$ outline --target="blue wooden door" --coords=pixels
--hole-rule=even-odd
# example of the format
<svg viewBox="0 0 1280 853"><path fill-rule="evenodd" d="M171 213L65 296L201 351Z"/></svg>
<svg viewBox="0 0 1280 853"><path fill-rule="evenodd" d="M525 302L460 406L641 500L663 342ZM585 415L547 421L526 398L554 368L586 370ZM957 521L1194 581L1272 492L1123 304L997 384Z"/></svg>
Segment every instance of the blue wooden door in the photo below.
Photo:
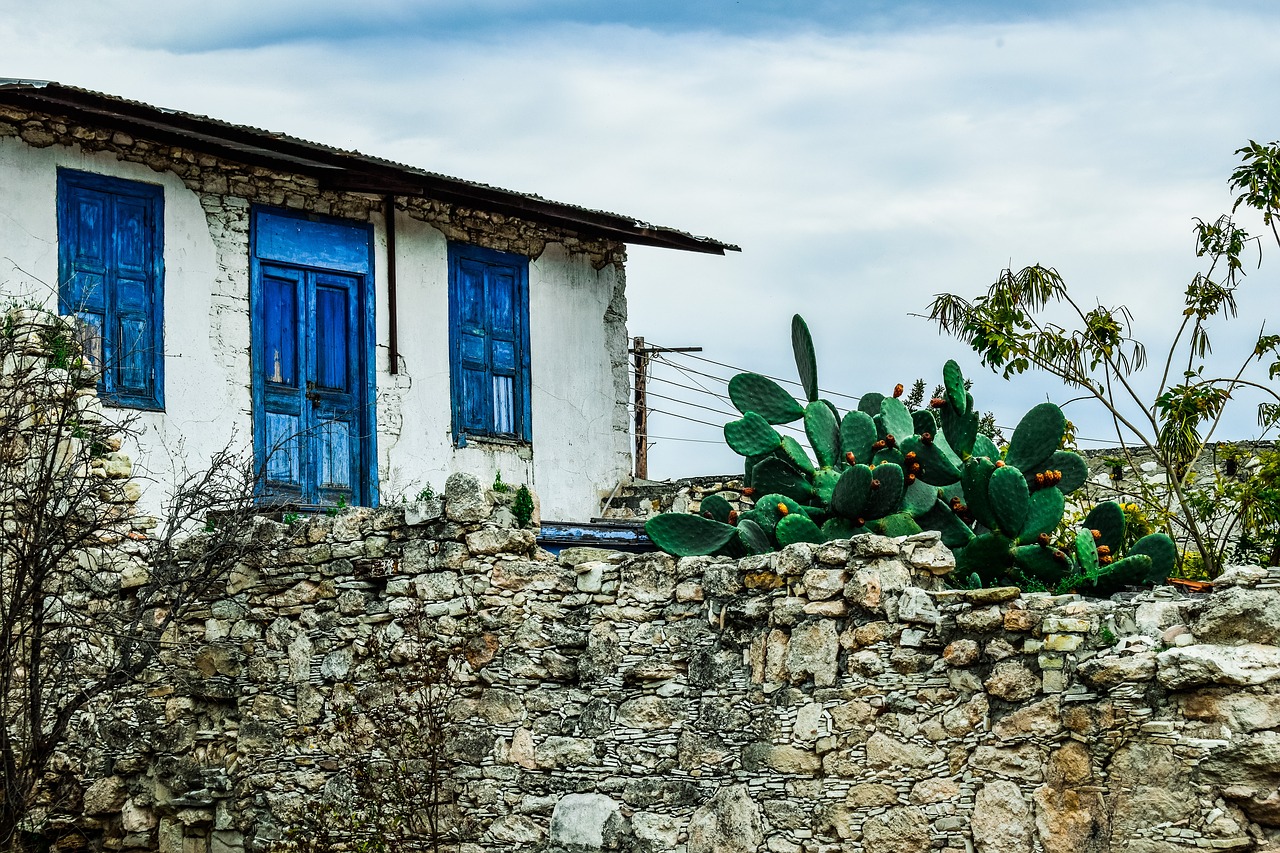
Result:
<svg viewBox="0 0 1280 853"><path fill-rule="evenodd" d="M363 307L368 303L368 275L261 259L257 254L289 255L317 259L306 239L287 241L287 251L279 246L280 234L270 233L282 217L272 215L264 227L260 219L254 270L255 445L265 481L264 494L269 502L305 505L371 505L376 500L376 486L370 474L373 460L370 361L367 342L372 339ZM302 235L309 234L305 220L299 228Z"/></svg>

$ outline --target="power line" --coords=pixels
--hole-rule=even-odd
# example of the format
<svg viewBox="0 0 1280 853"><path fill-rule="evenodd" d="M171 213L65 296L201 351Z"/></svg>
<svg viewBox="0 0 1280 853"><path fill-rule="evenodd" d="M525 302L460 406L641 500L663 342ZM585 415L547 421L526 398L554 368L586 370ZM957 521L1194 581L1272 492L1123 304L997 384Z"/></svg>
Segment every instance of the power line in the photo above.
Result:
<svg viewBox="0 0 1280 853"><path fill-rule="evenodd" d="M652 380L684 389L708 394L724 401L731 402L730 398L725 395L718 394L707 389L701 386L689 385L655 375L648 377Z"/></svg>
<svg viewBox="0 0 1280 853"><path fill-rule="evenodd" d="M723 429L723 424L719 424L702 420L695 418L663 410L648 407L647 411L652 413L663 414L685 420L719 429Z"/></svg>
<svg viewBox="0 0 1280 853"><path fill-rule="evenodd" d="M665 400L727 416L736 419L740 417L739 413L733 412L727 412L722 410L692 402L660 394L650 391L647 396L654 397Z"/></svg>
<svg viewBox="0 0 1280 853"><path fill-rule="evenodd" d="M682 356L740 372L753 372L737 366L686 353L677 353ZM851 395L827 389L818 388L820 392L828 395L858 401L861 397L857 395ZM759 374L776 382L789 385L803 387L802 383L765 374ZM729 381L712 376L720 381Z"/></svg>
<svg viewBox="0 0 1280 853"><path fill-rule="evenodd" d="M696 443L711 444L725 446L723 441L719 440L699 439L686 438L670 436L662 436L650 435L648 438L652 441L673 441L691 443Z"/></svg>
<svg viewBox="0 0 1280 853"><path fill-rule="evenodd" d="M728 412L699 404L649 391L648 396L655 397L665 400L723 415L735 419L742 417L739 412ZM788 431L801 435L808 435L804 429L788 424L774 424L774 428ZM647 407L649 412L668 414L674 414L651 407ZM630 407L634 410L634 406Z"/></svg>

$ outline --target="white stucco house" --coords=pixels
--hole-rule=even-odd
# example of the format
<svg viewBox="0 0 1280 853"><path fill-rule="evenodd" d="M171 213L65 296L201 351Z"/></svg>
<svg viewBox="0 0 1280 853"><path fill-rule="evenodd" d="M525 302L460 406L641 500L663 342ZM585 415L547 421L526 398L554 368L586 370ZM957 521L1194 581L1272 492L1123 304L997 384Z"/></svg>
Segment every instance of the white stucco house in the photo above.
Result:
<svg viewBox="0 0 1280 853"><path fill-rule="evenodd" d="M458 470L536 488L545 518L588 518L630 468L625 273L627 243L720 254L737 247L616 215L504 190L282 135L53 83L0 79L0 297L40 302L76 317L103 372L98 392L110 405L135 413L140 431L134 465L160 481L179 456L194 467L230 441L250 442L266 477L263 500L305 507L344 502L363 506L410 495Z"/></svg>

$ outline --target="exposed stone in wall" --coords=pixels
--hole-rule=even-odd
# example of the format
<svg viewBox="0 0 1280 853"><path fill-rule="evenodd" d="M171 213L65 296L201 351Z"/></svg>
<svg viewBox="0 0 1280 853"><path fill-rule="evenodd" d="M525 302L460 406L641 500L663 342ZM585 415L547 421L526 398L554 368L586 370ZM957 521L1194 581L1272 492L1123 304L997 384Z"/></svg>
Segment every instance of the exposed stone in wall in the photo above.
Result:
<svg viewBox="0 0 1280 853"><path fill-rule="evenodd" d="M662 512L698 512L702 498L717 493L740 511L750 509L755 503L741 492L745 485L740 478L728 475L722 476L717 475L665 481L631 481L622 483L617 491L605 499L602 506L602 516L609 519L622 520L641 520Z"/></svg>
<svg viewBox="0 0 1280 853"><path fill-rule="evenodd" d="M571 850L845 852L1267 850L1280 843L1280 649L1274 636L1280 575L1258 570L1229 572L1213 596L1183 597L1167 587L1107 602L998 589L946 590L949 554L930 533L893 541L872 535L735 561L571 549L557 558L535 549L531 534L495 522L492 499L474 479L455 474L444 497L403 510L359 511L264 530L260 566L230 579L226 596L183 629L181 668L89 723L93 825L113 846L212 851L265 849L297 810L311 807L336 763L335 714L371 691L370 637L395 635L401 614L424 607L437 633L466 642L465 698L454 707L461 851ZM744 588L743 577L771 571L786 581L773 592Z"/></svg>

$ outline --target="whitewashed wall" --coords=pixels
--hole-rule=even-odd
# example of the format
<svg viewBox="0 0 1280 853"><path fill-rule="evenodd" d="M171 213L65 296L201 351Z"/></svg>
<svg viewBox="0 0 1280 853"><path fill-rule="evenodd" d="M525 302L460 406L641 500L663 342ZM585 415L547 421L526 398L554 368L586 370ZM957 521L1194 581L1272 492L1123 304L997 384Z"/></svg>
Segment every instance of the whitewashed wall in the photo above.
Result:
<svg viewBox="0 0 1280 853"><path fill-rule="evenodd" d="M413 496L428 483L439 491L448 472L465 469L490 483L498 472L508 484L528 483L540 494L544 518L583 520L598 512L601 491L608 492L629 469L624 278L618 264L596 265L590 254L569 251L553 238L530 264L530 324L532 380L533 447L475 441L462 450L451 446L446 234L403 210L397 216L400 374L389 374L385 223L380 213L366 214L375 224L376 362L379 467L383 502ZM252 436L249 359L248 268L249 200L236 195L234 178L228 192L193 191L192 165L184 176L124 159L112 150L86 151L77 145L48 144L36 148L16 136L0 134L0 292L56 308L57 276L56 170L60 166L161 185L164 189L165 412L131 412L140 428L134 464L154 481L141 502L150 512L158 509L175 464L196 468L227 443L249 448ZM282 190L266 203L294 206L295 197ZM378 210L377 200L357 196L353 209ZM203 184L217 188L227 183L220 178Z"/></svg>

